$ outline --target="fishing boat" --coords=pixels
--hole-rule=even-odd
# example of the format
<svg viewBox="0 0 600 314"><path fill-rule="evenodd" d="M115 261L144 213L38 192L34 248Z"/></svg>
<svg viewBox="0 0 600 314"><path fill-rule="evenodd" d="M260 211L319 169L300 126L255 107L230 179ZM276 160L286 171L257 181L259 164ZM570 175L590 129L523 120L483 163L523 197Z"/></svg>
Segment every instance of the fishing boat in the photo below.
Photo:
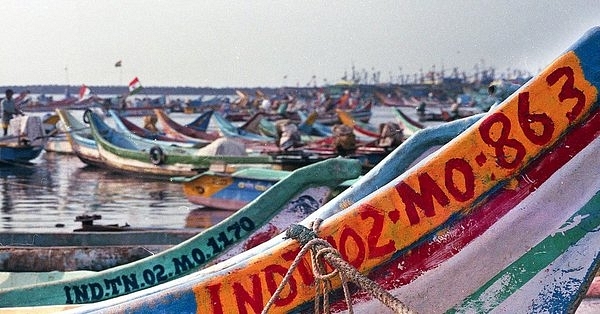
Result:
<svg viewBox="0 0 600 314"><path fill-rule="evenodd" d="M336 158L312 165L298 170L280 181L259 197L221 222L172 248L144 259L124 265L93 273L87 273L77 278L65 279L32 285L0 290L0 307L26 305L85 303L114 297L149 288L162 282L173 280L186 274L191 274L206 266L229 258L253 247L275 236L289 226L290 221L300 221L329 200L333 191L340 183L360 175L360 165L356 161L340 158ZM97 294L96 288L101 288L104 292ZM136 283L130 280L143 280ZM109 287L104 288L109 281Z"/></svg>
<svg viewBox="0 0 600 314"><path fill-rule="evenodd" d="M207 140L199 139L192 141L182 139L169 136L158 131L154 132L148 129L139 126L129 120L125 117L120 116L116 111L109 109L106 115L111 118L114 123L116 129L119 131L141 139L147 139L155 141L159 141L167 145L171 144L192 147L194 146L201 147L211 142Z"/></svg>
<svg viewBox="0 0 600 314"><path fill-rule="evenodd" d="M58 115L56 114L46 114L43 118L42 122L45 135L47 138L44 148L45 151L54 153L63 154L73 154L72 148L66 135L65 136L66 130Z"/></svg>
<svg viewBox="0 0 600 314"><path fill-rule="evenodd" d="M98 271L129 263L155 254L180 243L199 233L202 229L156 229L122 228L117 231L88 231L66 232L9 232L0 234L0 278L0 289L17 286L16 282L7 282L20 277L11 273L18 272L39 273L38 282L44 281L45 272L62 272L78 271L83 270ZM24 281L17 285L25 285ZM33 273L28 276L33 277Z"/></svg>
<svg viewBox="0 0 600 314"><path fill-rule="evenodd" d="M332 127L319 123L316 119L318 114L315 110L309 114L302 111L297 111L301 121L304 121L297 128L305 134L324 137L332 136Z"/></svg>
<svg viewBox="0 0 600 314"><path fill-rule="evenodd" d="M354 131L357 136L361 136L373 139L379 138L380 134L380 130L374 126L370 125L370 124L359 121L355 121L352 117L347 111L336 109L336 112L342 124L352 127Z"/></svg>
<svg viewBox="0 0 600 314"><path fill-rule="evenodd" d="M405 114L401 109L397 108L392 108L392 111L396 117L398 121L402 126L403 128L403 132L407 135L405 136L410 136L421 130L425 128L426 126L419 122L414 120Z"/></svg>
<svg viewBox="0 0 600 314"><path fill-rule="evenodd" d="M90 127L79 120L69 111L65 109L56 109L56 112L65 127L65 134L70 144L74 154L85 164L97 167L102 167L104 163L100 155L96 142L91 133Z"/></svg>
<svg viewBox="0 0 600 314"><path fill-rule="evenodd" d="M25 164L29 163L40 155L44 149L47 138L42 127L42 122L40 117L32 116L19 116L10 120L8 136L0 137L0 164Z"/></svg>
<svg viewBox="0 0 600 314"><path fill-rule="evenodd" d="M246 126L253 123L262 117L260 114L254 115L249 119L241 126L237 126L235 125L225 118L219 113L215 112L213 115L214 120L220 132L223 136L228 138L239 139L245 142L255 142L262 143L275 144L275 139L274 137L262 135L255 132L252 132L246 129Z"/></svg>
<svg viewBox="0 0 600 314"><path fill-rule="evenodd" d="M163 131L169 136L183 141L189 141L196 142L200 140L209 141L207 142L213 141L221 137L217 132L212 132L202 131L189 126L182 125L173 120L161 109L155 109L154 114Z"/></svg>
<svg viewBox="0 0 600 314"><path fill-rule="evenodd" d="M429 128L420 132L409 139L389 155L385 160L364 176L359 178L356 186L361 188L350 188L343 191L333 200L320 207L318 211L312 214L314 217L325 218L335 214L379 188L394 178L399 174L409 169L444 144L453 139L467 128L477 121L479 117L471 117L473 118L463 119L438 126ZM316 173L305 172L306 177L319 176L321 168L311 167ZM385 171L385 169L393 169L396 171ZM265 198L269 197L267 190ZM240 209L243 211L247 209Z"/></svg>
<svg viewBox="0 0 600 314"><path fill-rule="evenodd" d="M273 169L257 168L245 168L232 173L228 173L209 171L190 177L177 177L171 178L171 182L178 182L182 184L184 194L191 203L206 206L209 210L218 209L234 211L238 210L262 194L275 184L291 174L291 171ZM348 187L354 180L350 180L342 183L336 190L336 195L340 191Z"/></svg>
<svg viewBox="0 0 600 314"><path fill-rule="evenodd" d="M132 138L125 136L109 126L95 113L87 109L84 115L84 120L89 121L91 132L96 142L104 167L117 171L133 173L150 176L170 177L175 176L191 176L210 169L212 163L239 164L265 164L271 162L271 158L266 155L248 156L243 145L224 139L215 140L210 144L199 149L174 146L159 145L142 141L136 141Z"/></svg>
<svg viewBox="0 0 600 314"><path fill-rule="evenodd" d="M600 28L593 28L538 75L489 112L473 119L473 124L435 152L373 192L355 201L348 200L343 209L328 217L319 218L320 210L274 239L186 277L126 296L74 308L73 313L114 312L143 313L171 311L210 313L281 312L304 312L320 310L370 312L485 313L493 311L528 313L574 313L598 269L600 252L600 177L596 175L600 158L600 114L598 100L600 81ZM378 174L394 171L383 166ZM333 267L339 272L327 275ZM354 284L351 290L347 285L348 280Z"/></svg>

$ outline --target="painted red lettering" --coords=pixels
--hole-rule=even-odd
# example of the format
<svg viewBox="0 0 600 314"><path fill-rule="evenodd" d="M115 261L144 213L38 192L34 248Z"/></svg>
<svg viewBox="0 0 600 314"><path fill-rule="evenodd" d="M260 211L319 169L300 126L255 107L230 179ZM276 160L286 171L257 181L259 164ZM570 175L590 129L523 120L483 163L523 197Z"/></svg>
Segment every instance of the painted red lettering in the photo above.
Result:
<svg viewBox="0 0 600 314"><path fill-rule="evenodd" d="M339 251L342 257L349 263L353 266L357 268L361 266L365 259L365 248L364 244L362 240L355 230L349 227L345 227L341 233L339 241L340 241ZM357 255L352 261L346 249L349 245L348 242L351 238L355 244L357 248Z"/></svg>
<svg viewBox="0 0 600 314"><path fill-rule="evenodd" d="M298 265L296 269L300 274L300 278L302 279L302 283L306 285L312 285L315 279L312 272L312 269L307 258L303 258ZM285 252L282 256L286 261L291 261L295 260L296 256L299 254L300 250L297 250Z"/></svg>
<svg viewBox="0 0 600 314"><path fill-rule="evenodd" d="M445 167L445 187L449 192L457 201L464 202L469 200L474 197L475 189L475 178L473 170L469 163L462 159L454 158L447 161ZM464 181L465 191L461 191L457 185L455 184L454 175L455 170L461 173Z"/></svg>
<svg viewBox="0 0 600 314"><path fill-rule="evenodd" d="M265 275L266 284L272 296L277 289L281 281L276 281L275 278L276 274L281 280L285 276L288 270L280 265L271 265L266 267L263 271ZM294 299L297 295L297 288L296 281L292 275L287 284L289 288L289 294L285 297L280 294L278 298L275 302L275 305L280 306L284 306L290 304Z"/></svg>
<svg viewBox="0 0 600 314"><path fill-rule="evenodd" d="M552 137L555 128L554 123L545 113L534 114L530 113L529 92L524 92L519 94L518 101L518 118L519 124L526 137L533 143L541 146L547 144ZM537 132L531 127L534 124L541 126L541 132Z"/></svg>
<svg viewBox="0 0 600 314"><path fill-rule="evenodd" d="M368 235L367 241L368 249L368 256L370 259L380 257L392 253L396 250L395 246L395 242L390 238L385 245L377 246L382 233L384 225L384 221L385 217L384 214L380 213L378 209L369 204L366 204L361 207L360 217L364 220L369 218L373 219L373 225Z"/></svg>
<svg viewBox="0 0 600 314"><path fill-rule="evenodd" d="M572 68L568 67L561 67L553 71L546 79L546 80L550 87L557 83L562 76L566 76L566 80L562 87L560 92L558 96L561 102L568 99L578 99L572 110L567 113L566 116L571 122L575 120L581 113L584 108L586 100L586 96L584 92L579 89L574 87L574 72Z"/></svg>
<svg viewBox="0 0 600 314"><path fill-rule="evenodd" d="M208 285L207 289L209 293L212 307L212 312L216 314L224 314L223 309L220 297L221 296L220 292L221 284L216 284L214 285Z"/></svg>
<svg viewBox="0 0 600 314"><path fill-rule="evenodd" d="M509 136L511 128L511 123L509 118L502 113L498 112L491 115L480 124L479 129L482 140L487 144L495 149L496 161L497 165L506 169L514 169L522 162L526 154L526 150L522 143L521 143L515 139L509 139ZM492 138L492 126L495 124L500 124L500 135L495 139ZM516 153L512 161L509 161L509 154L504 153L506 148L511 148Z"/></svg>
<svg viewBox="0 0 600 314"><path fill-rule="evenodd" d="M248 293L240 283L236 282L232 284L233 291L236 301L240 313L248 313L246 306L246 304L249 304L253 311L257 313L261 312L264 305L263 301L262 292L262 288L260 278L258 275L255 274L250 276L252 283L252 292Z"/></svg>
<svg viewBox="0 0 600 314"><path fill-rule="evenodd" d="M447 196L431 177L426 173L419 175L418 180L421 193L417 192L410 186L404 182L401 182L395 187L405 206L405 210L411 225L419 224L420 218L416 208L417 206L422 209L426 217L431 217L435 216L435 212L433 198L437 200L440 205L444 206L449 203L449 199Z"/></svg>

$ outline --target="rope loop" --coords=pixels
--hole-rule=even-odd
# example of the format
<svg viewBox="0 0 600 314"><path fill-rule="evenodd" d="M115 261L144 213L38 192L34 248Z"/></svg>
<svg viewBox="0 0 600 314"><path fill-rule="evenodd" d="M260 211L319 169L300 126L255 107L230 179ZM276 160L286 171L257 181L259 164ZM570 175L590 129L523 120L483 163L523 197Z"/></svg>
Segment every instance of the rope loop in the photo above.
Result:
<svg viewBox="0 0 600 314"><path fill-rule="evenodd" d="M286 232L286 238L298 241L301 245L301 249L288 270L282 281L265 306L262 313L266 314L270 308L278 298L281 292L291 277L293 272L298 266L306 253L310 252L313 272L315 279L315 292L314 313L320 313L322 301L322 309L324 313L330 313L329 295L333 288L332 280L337 276L340 276L341 283L349 313L353 313L350 291L348 287L348 281L352 281L360 288L368 292L372 297L377 299L396 313L415 313L394 296L377 284L359 272L351 265L343 259L338 250L332 247L330 243L318 237L317 232L322 220L318 219L310 224L310 229L298 224L291 225ZM332 272L328 273L325 264L326 263L333 268Z"/></svg>

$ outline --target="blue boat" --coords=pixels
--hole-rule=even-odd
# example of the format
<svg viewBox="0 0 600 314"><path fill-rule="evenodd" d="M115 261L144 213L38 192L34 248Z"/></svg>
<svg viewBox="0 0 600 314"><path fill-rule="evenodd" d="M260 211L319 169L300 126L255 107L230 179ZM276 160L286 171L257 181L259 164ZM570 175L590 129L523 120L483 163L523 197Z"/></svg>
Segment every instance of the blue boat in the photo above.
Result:
<svg viewBox="0 0 600 314"><path fill-rule="evenodd" d="M43 131L41 117L23 116L13 118L10 122L9 131L8 135L0 138L0 163L5 164L25 164L30 162L39 156L44 148L47 138Z"/></svg>

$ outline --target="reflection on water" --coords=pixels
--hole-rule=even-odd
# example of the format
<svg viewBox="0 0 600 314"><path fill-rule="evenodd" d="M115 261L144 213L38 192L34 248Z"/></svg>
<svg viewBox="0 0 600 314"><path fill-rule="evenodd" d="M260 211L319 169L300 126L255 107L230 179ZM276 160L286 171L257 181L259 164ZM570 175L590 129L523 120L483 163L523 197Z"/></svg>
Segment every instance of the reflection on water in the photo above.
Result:
<svg viewBox="0 0 600 314"><path fill-rule="evenodd" d="M203 228L213 225L230 215L233 212L208 209L194 210L199 207L187 201L180 184L159 180L115 173L105 170L87 166L74 156L44 152L30 167L0 166L0 231L35 231L45 232L70 231L80 227L79 223L74 221L76 216L98 214L103 217L97 224L128 224L136 228ZM393 118L390 108L374 107L371 122L375 125ZM189 123L196 115L172 114L173 119L183 124ZM131 117L133 122L142 125L140 117ZM212 125L208 127L216 131L216 126ZM82 114L76 113L78 117Z"/></svg>
<svg viewBox="0 0 600 314"><path fill-rule="evenodd" d="M228 217L235 212L232 211L209 208L197 208L190 211L186 218L185 225L186 228L207 228L214 225L219 222Z"/></svg>
<svg viewBox="0 0 600 314"><path fill-rule="evenodd" d="M180 185L166 181L119 174L105 170L87 166L74 156L49 153L44 153L33 165L25 167L7 166L0 167L0 194L2 198L0 216L0 230L25 231L70 231L80 226L74 220L76 216L84 214L101 214L103 219L98 224L123 224L127 223L133 227L164 228L185 228L187 214L197 206L188 202L183 193ZM55 225L65 224L61 230Z"/></svg>

